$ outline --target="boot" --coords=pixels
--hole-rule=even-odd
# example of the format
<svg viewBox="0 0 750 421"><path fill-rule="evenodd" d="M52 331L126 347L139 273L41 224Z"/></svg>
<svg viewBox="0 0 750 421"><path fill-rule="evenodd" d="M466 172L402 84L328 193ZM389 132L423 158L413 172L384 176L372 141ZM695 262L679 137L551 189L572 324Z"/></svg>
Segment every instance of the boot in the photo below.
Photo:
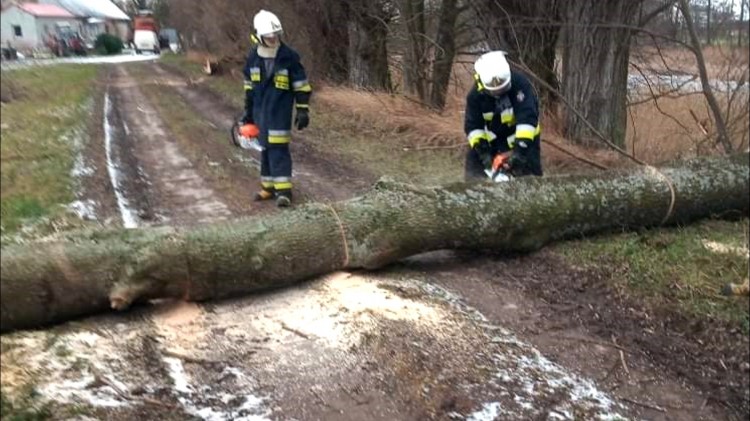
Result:
<svg viewBox="0 0 750 421"><path fill-rule="evenodd" d="M284 192L277 192L276 203L277 207L289 207L291 204L291 200L292 196L291 191L286 191Z"/></svg>
<svg viewBox="0 0 750 421"><path fill-rule="evenodd" d="M260 190L254 194L254 200L257 201L263 201L272 199L274 197L274 193L271 191L264 189Z"/></svg>

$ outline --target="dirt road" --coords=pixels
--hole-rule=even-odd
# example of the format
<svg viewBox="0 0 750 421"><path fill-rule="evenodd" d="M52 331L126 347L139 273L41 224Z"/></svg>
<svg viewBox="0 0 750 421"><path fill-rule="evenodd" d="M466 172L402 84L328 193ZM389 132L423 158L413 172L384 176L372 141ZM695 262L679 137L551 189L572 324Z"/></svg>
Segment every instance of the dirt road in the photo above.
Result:
<svg viewBox="0 0 750 421"><path fill-rule="evenodd" d="M124 313L89 318L45 330L3 335L2 389L21 391L29 382L58 409L58 419L68 419L72 413L100 419L309 420L403 420L594 419L643 418L658 420L728 419L728 411L651 359L646 347L630 341L626 345L587 318L588 310L525 288L524 284L542 288L551 283L580 285L586 274L560 270L550 253L511 257L475 257L452 252L436 252L408 259L398 265L378 272L338 272L283 291L213 303L156 302ZM228 144L173 133L159 105L145 92L153 86L167 87L210 126L226 133L236 110L216 96L157 63L111 66L103 83L96 118L100 145L88 147L86 159L94 168L83 191L98 204L99 219L112 218L129 227L157 224L194 224L240 216L279 212L271 203L251 203L251 193L258 184L257 158ZM374 180L372 175L331 160L303 133L294 138L295 180L300 200L339 200L354 196ZM150 77L133 77L134 66L147 66Z"/></svg>

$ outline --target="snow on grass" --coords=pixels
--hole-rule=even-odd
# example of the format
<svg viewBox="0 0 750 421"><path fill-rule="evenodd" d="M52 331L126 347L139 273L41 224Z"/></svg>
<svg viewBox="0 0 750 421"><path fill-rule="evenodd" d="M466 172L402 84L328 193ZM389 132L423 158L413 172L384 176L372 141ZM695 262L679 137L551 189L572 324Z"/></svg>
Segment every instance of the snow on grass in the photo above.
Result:
<svg viewBox="0 0 750 421"><path fill-rule="evenodd" d="M119 55L105 56L75 57L58 58L36 59L28 59L13 61L3 61L1 66L2 70L13 70L37 66L46 66L64 64L103 64L122 63L152 61L160 59L160 55L138 55L130 53L124 53Z"/></svg>
<svg viewBox="0 0 750 421"><path fill-rule="evenodd" d="M138 224L137 212L131 208L129 203L123 193L120 185L120 181L122 177L117 164L114 159L112 150L113 134L114 129L109 122L109 116L112 110L112 106L108 91L105 95L104 114L104 119L103 123L105 136L105 151L107 163L107 168L112 186L116 196L117 203L123 222L124 228L136 228Z"/></svg>

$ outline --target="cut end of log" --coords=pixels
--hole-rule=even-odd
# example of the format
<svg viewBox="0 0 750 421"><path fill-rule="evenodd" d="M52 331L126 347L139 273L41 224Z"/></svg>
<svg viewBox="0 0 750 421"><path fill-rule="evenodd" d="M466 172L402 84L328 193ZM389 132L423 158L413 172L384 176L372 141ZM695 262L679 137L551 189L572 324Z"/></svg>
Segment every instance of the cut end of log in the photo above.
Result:
<svg viewBox="0 0 750 421"><path fill-rule="evenodd" d="M120 311L128 308L130 304L124 297L116 297L110 296L110 305L112 309Z"/></svg>

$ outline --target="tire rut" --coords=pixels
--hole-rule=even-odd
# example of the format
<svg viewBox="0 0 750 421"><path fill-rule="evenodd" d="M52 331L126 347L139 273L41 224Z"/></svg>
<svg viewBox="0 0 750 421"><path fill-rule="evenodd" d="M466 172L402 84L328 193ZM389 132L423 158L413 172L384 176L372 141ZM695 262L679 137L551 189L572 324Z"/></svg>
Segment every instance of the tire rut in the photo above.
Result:
<svg viewBox="0 0 750 421"><path fill-rule="evenodd" d="M198 173L191 162L182 153L154 107L140 91L138 85L129 74L125 66L116 66L113 70L113 79L110 89L113 104L111 108L113 145L116 152L115 162L123 166L122 171L127 175L122 177L127 193L122 195L133 199L138 206L140 220L181 225L209 222L229 218L232 212Z"/></svg>
<svg viewBox="0 0 750 421"><path fill-rule="evenodd" d="M365 191L375 180L374 176L361 169L357 169L328 158L314 147L314 139L309 138L302 132L294 131L291 147L294 164L293 181L295 185L295 195L305 201L334 201L345 200ZM199 114L214 126L228 133L236 117L241 114L241 110L229 104L225 100L182 75L177 69L157 63L151 63L147 66L155 70L157 82L173 89ZM242 151L253 157L256 161L260 159L260 154L256 151Z"/></svg>

